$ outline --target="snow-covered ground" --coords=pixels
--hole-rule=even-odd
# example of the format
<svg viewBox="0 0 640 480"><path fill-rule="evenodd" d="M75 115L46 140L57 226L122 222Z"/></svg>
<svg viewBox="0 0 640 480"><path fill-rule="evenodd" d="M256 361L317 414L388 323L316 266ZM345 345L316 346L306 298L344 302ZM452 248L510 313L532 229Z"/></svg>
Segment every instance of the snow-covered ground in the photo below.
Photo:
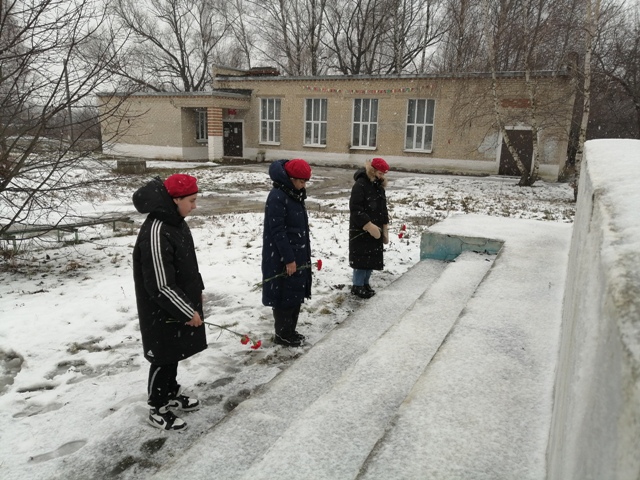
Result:
<svg viewBox="0 0 640 480"><path fill-rule="evenodd" d="M241 344L237 336L213 327L208 332L209 349L179 364L178 380L204 404L202 410L184 416L190 427L180 434L166 434L145 424L147 363L142 356L137 320L131 268L131 254L136 231L120 230L115 236L107 225L81 230L82 244L62 246L51 238L44 249L30 251L2 264L0 275L0 457L0 475L3 479L34 478L144 478L197 440L199 436L263 384L268 382L364 302L349 295L350 275L348 264L348 189L337 189L331 198L314 199L314 178L307 186L310 201L316 201L322 208L309 208L313 260L322 259L322 270L314 272L313 298L304 304L298 329L308 337L308 346L298 350L272 345L272 311L261 305L259 292L262 213L205 214L189 217L205 286L205 319L261 341L263 345L258 351ZM536 183L533 188L519 188L515 179L390 173L391 242L385 250L385 271L373 273L372 286L382 289L419 261L420 233L453 212L571 222L574 214L573 191L565 184ZM203 199L236 196L264 201L270 186L265 168L216 167L193 170L199 179ZM131 179L103 193L99 205L87 203L76 206L79 211L131 211L130 198L136 186L142 185L149 176ZM168 167L168 163L148 164L152 167ZM197 165L180 165L183 170Z"/></svg>

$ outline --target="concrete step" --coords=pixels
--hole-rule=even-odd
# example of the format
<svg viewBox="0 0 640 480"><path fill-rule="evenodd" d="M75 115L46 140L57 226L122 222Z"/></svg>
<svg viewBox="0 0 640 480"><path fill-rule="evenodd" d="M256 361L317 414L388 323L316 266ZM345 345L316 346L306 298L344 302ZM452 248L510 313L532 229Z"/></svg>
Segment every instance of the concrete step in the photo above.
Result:
<svg viewBox="0 0 640 480"><path fill-rule="evenodd" d="M333 480L356 477L365 461L396 415L398 409L451 330L462 310L491 266L494 256L465 252L446 268L436 282L409 308L403 311L401 318L368 348L341 376L330 389L299 415L270 447L263 457L249 468L243 478L291 480L305 478ZM405 275L407 279L421 284L419 273L415 271ZM367 305L370 316L379 314ZM397 311L404 310L398 302Z"/></svg>
<svg viewBox="0 0 640 480"><path fill-rule="evenodd" d="M561 319L563 289L571 225L467 215L452 217L429 231L461 239L462 251L454 263L426 259L370 300L289 367L200 438L184 455L162 469L155 478L226 479L377 479L545 479L546 460ZM464 252L476 248L475 238L495 238L503 246L496 257Z"/></svg>
<svg viewBox="0 0 640 480"><path fill-rule="evenodd" d="M356 480L403 479L472 479L476 480L519 479L539 480L546 478L546 459L560 325L570 226L528 221L518 223L518 229L510 230L517 220L481 217L475 224L468 216L464 221L452 222L442 228L448 234L480 233L485 229L493 236L503 239L505 243L490 271L469 301L443 345L416 383L390 424L389 429L364 464Z"/></svg>
<svg viewBox="0 0 640 480"><path fill-rule="evenodd" d="M447 266L456 265L434 260L424 260L415 265L408 272L372 298L363 303L363 307L356 311L256 394L242 403L179 458L162 469L155 477L162 479L178 478L187 470L190 478L211 478L232 479L243 478L255 463L261 462L270 449L297 421L300 416L321 397L331 391L334 386L385 333L399 321L411 317L410 313L418 300L440 277ZM415 336L411 331L399 330L395 334L401 333L411 339ZM282 467L270 478L280 478ZM299 474L294 478L305 478ZM307 478L316 478L314 474Z"/></svg>

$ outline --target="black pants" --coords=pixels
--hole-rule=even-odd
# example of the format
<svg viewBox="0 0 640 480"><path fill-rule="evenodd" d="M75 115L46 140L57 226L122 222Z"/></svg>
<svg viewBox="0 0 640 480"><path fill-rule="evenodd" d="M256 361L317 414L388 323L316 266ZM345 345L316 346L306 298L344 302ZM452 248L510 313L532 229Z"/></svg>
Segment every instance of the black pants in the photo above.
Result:
<svg viewBox="0 0 640 480"><path fill-rule="evenodd" d="M162 365L151 364L149 369L148 390L148 404L153 407L158 408L167 405L170 399L176 396L180 387L177 382L177 373L178 363Z"/></svg>
<svg viewBox="0 0 640 480"><path fill-rule="evenodd" d="M281 338L286 340L293 339L296 328L301 307L301 305L297 305L296 307L286 309L278 308L273 308L273 314L275 322L275 334Z"/></svg>

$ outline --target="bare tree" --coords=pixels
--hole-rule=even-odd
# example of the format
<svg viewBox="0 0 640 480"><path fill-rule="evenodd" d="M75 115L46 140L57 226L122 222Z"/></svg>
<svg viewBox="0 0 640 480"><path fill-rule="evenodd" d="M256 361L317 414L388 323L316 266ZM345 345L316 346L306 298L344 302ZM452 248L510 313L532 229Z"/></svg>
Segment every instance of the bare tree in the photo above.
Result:
<svg viewBox="0 0 640 480"><path fill-rule="evenodd" d="M251 0L256 7L254 24L257 34L266 44L261 53L289 75L318 75L328 72L340 72L344 74L379 74L423 71L428 49L440 40L442 33L438 10L441 0L323 0Z"/></svg>
<svg viewBox="0 0 640 480"><path fill-rule="evenodd" d="M605 122L598 122L598 129L603 129L606 136L640 138L640 5L637 4L621 11L614 28L606 29L606 35L600 35L601 39L600 45L594 50L596 81L597 93L601 96L602 100L595 99L595 104L606 102L605 109L611 113L602 112ZM597 131L587 133L598 135ZM611 109L612 104L617 107ZM609 125L601 125L606 122Z"/></svg>
<svg viewBox="0 0 640 480"><path fill-rule="evenodd" d="M388 4L382 1L372 0L327 0L327 21L328 39L325 44L330 54L330 64L332 68L346 75L365 74L373 74L380 73L380 49L385 31L388 25Z"/></svg>
<svg viewBox="0 0 640 480"><path fill-rule="evenodd" d="M537 84L532 72L546 65L544 56L546 47L543 39L550 29L549 21L549 9L553 8L551 0L501 0L493 3L489 0L484 0L485 26L485 35L492 81L491 93L494 105L495 123L502 134L502 138L520 173L519 186L531 186L537 181L540 161L539 130L537 111L538 105ZM528 116L520 120L531 129L533 145L531 169L526 167L513 143L505 124L505 109L501 107L498 89L498 77L497 72L508 67L514 70L525 71L525 82L528 99ZM517 37L510 33L514 30L518 32Z"/></svg>
<svg viewBox="0 0 640 480"><path fill-rule="evenodd" d="M307 5L306 11L308 43L309 47L309 61L311 65L310 71L311 75L318 75L326 72L326 56L324 56L324 49L322 44L322 40L325 34L326 6L327 0L311 0Z"/></svg>
<svg viewBox="0 0 640 480"><path fill-rule="evenodd" d="M445 0L446 34L435 55L435 68L441 72L457 72L488 71L491 65L486 48L486 38L485 19L488 17L493 25L494 63L497 71L524 71L529 61L529 68L552 70L557 70L565 67L568 54L578 48L583 20L584 0L544 0L540 1L518 0L491 0L487 3L474 0ZM530 36L535 33L535 43L531 43ZM536 64L531 64L533 52Z"/></svg>
<svg viewBox="0 0 640 480"><path fill-rule="evenodd" d="M575 160L577 180L574 184L575 191L579 180L580 166L583 154L584 143L586 139L586 133L590 111L591 91L591 74L593 47L600 15L600 0L586 0L585 43L585 48L583 68L583 86L582 90L583 96L583 107L580 125L578 147Z"/></svg>
<svg viewBox="0 0 640 480"><path fill-rule="evenodd" d="M85 59L80 50L94 35L105 15L98 4L90 0L14 0L2 4L0 11L0 162L0 235L15 225L41 223L54 224L61 221L68 212L68 201L80 192L104 181L94 163L91 169L85 168L88 151L96 146L87 146L86 138L89 131L95 131L98 119L95 115L87 115L93 103L95 90L109 84L110 78L102 68L102 60L109 60L106 54L96 59Z"/></svg>
<svg viewBox="0 0 640 480"><path fill-rule="evenodd" d="M132 83L153 91L204 91L211 83L211 64L224 58L220 50L229 28L226 12L227 1L223 0L150 0L144 3L133 0L115 0L109 3L110 12L116 23L116 27L105 32L108 38L117 40L113 47L120 51L116 61L110 63L109 68L112 73ZM121 38L113 35L113 31L126 32L126 38Z"/></svg>
<svg viewBox="0 0 640 480"><path fill-rule="evenodd" d="M286 73L290 75L320 75L326 71L326 57L323 52L322 38L325 34L326 0L253 0L256 10L257 21L255 25L258 34L265 44L262 50L263 55L278 66Z"/></svg>
<svg viewBox="0 0 640 480"><path fill-rule="evenodd" d="M408 73L409 68L411 72L424 71L425 65L425 57L430 47L438 43L444 35L444 29L442 20L439 14L440 0L390 0L388 4L388 24L381 48L380 68L383 73L392 74Z"/></svg>
<svg viewBox="0 0 640 480"><path fill-rule="evenodd" d="M232 0L228 5L228 18L230 31L232 34L235 47L231 49L230 59L238 59L239 56L244 61L230 62L225 62L226 65L238 68L244 66L250 69L252 66L252 57L255 49L255 33L250 25L249 21L252 16L250 9L250 2L246 0ZM238 56L234 53L237 48ZM235 65L232 63L239 63Z"/></svg>
<svg viewBox="0 0 640 480"><path fill-rule="evenodd" d="M458 72L481 71L486 69L486 56L483 50L482 12L478 2L470 0L446 0L444 7L444 19L448 22L444 26L445 31L443 41L435 55L434 68L440 72Z"/></svg>

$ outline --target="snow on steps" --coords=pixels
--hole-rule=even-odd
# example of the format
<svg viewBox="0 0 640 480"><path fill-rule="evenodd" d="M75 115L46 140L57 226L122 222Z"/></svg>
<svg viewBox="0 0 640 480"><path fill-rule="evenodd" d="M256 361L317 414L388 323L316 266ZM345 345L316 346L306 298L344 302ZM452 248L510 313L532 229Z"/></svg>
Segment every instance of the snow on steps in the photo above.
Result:
<svg viewBox="0 0 640 480"><path fill-rule="evenodd" d="M271 447L261 461L254 463L247 473L246 478L259 479L292 479L309 478L333 480L356 477L363 463L396 414L397 410L454 325L460 313L491 265L490 257L467 252L460 255L455 263L450 264L427 292L416 301L414 307L405 311L399 321L380 337L342 376L329 391L303 412ZM283 465L290 465L295 468L283 469Z"/></svg>
<svg viewBox="0 0 640 480"><path fill-rule="evenodd" d="M551 420L554 379L558 355L563 295L572 225L536 221L466 216L451 219L446 225L436 227L450 235L489 235L505 242L490 271L469 301L446 340L398 411L388 430L364 464L356 480L405 479L439 480L444 479L494 480L498 479L539 480L547 478L546 457Z"/></svg>
<svg viewBox="0 0 640 480"><path fill-rule="evenodd" d="M454 264L426 259L365 303L346 320L255 395L241 404L178 459L161 470L154 478L171 478L185 474L190 478L210 478L231 479L240 478L291 479L308 478L321 479L354 478L416 381L444 340L460 313L496 257L464 252Z"/></svg>

